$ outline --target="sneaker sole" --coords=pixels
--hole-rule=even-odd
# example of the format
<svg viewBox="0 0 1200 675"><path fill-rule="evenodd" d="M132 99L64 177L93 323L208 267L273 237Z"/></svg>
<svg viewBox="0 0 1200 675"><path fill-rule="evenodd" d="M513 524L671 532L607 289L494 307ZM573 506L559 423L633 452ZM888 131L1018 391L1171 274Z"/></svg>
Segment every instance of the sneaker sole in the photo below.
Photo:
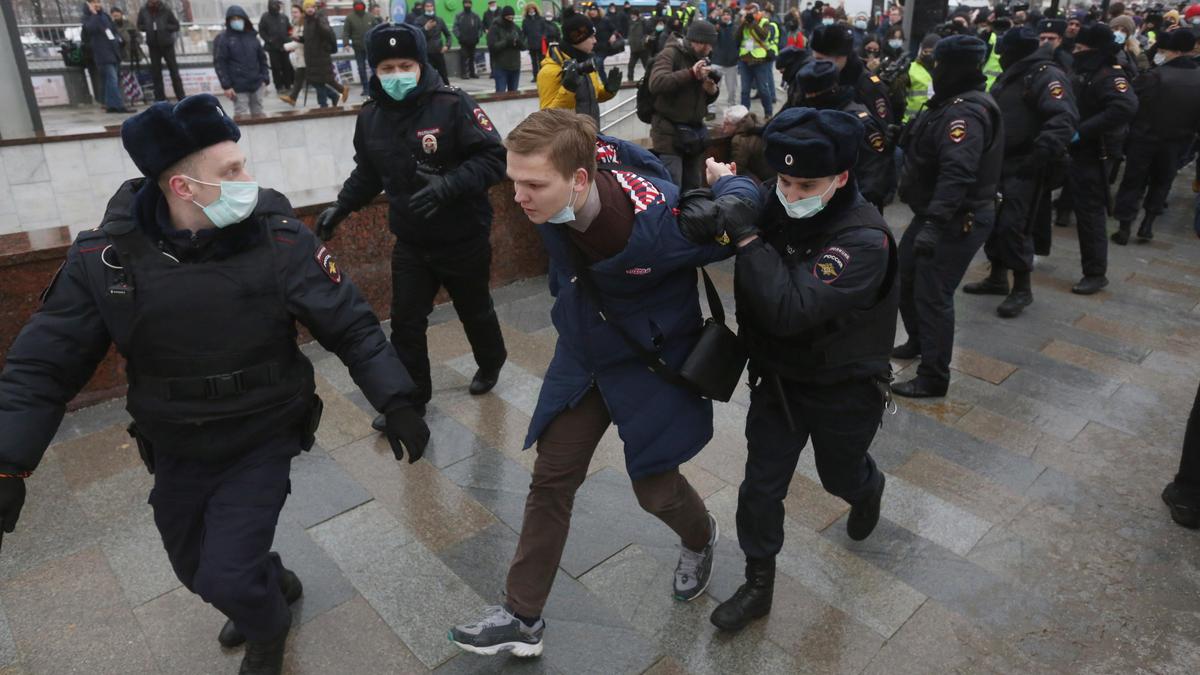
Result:
<svg viewBox="0 0 1200 675"><path fill-rule="evenodd" d="M714 517L712 520L714 529L714 534L712 546L714 547L714 555L712 564L710 567L708 577L703 586L696 590L694 594L689 597L682 596L678 594L673 595L675 600L683 602L690 602L698 598L703 595L711 581L715 567L715 547L719 540L719 525Z"/></svg>
<svg viewBox="0 0 1200 675"><path fill-rule="evenodd" d="M479 647L459 642L450 637L450 641L464 651L483 656L494 656L504 652L509 652L518 657L532 657L541 656L543 649L543 642L532 644L521 642L508 642L486 647Z"/></svg>

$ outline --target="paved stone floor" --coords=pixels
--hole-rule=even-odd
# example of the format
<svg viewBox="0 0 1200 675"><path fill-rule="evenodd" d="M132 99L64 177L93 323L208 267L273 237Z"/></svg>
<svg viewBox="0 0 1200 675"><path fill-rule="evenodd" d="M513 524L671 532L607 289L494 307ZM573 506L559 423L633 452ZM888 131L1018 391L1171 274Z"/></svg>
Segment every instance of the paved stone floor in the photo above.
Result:
<svg viewBox="0 0 1200 675"><path fill-rule="evenodd" d="M534 454L519 449L555 339L543 278L514 284L495 293L512 358L495 393L476 399L465 392L473 364L459 324L448 307L438 308L430 335L437 389L428 415L434 437L424 462L400 465L369 425L372 415L336 357L310 347L327 413L313 451L294 460L291 495L278 528L276 547L306 583L286 660L292 673L548 672L553 673L1200 673L1200 535L1172 525L1158 495L1176 467L1184 424L1200 372L1200 246L1190 229L1192 194L1182 176L1154 243L1112 250L1109 292L1088 299L1068 293L1079 272L1074 229L1055 229L1055 251L1035 273L1037 302L1019 320L1002 321L992 314L996 299L960 295L954 382L945 401L902 402L878 434L872 452L889 477L880 526L868 540L855 543L843 534L847 507L821 490L808 452L793 480L774 612L734 638L715 633L707 615L737 587L742 567L732 525L744 459L745 391L717 409L716 439L684 468L724 531L711 589L691 605L672 602L668 586L677 550L668 530L636 506L615 434L607 435L577 500L572 533L549 605L546 653L538 660L485 659L460 653L445 639L446 628L496 600L514 546ZM71 413L29 486L29 499L17 532L4 537L0 566L0 661L5 673L217 673L234 671L241 653L218 647L219 613L180 586L167 563L145 500L151 483L124 433L123 401ZM714 275L730 302L731 267L725 263ZM893 207L888 219L900 230L903 210ZM984 274L978 261L968 278Z"/></svg>

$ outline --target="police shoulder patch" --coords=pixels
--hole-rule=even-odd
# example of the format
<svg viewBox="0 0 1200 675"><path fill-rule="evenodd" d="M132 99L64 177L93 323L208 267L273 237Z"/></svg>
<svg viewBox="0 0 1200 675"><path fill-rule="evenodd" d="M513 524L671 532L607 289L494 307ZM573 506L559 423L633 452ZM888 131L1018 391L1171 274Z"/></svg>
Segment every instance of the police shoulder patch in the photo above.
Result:
<svg viewBox="0 0 1200 675"><path fill-rule="evenodd" d="M494 131L494 126L487 114L480 107L476 107L473 111L473 115L478 126L488 132Z"/></svg>
<svg viewBox="0 0 1200 675"><path fill-rule="evenodd" d="M868 135L867 139L870 146L876 153L882 153L885 149L885 140L881 132L875 131Z"/></svg>
<svg viewBox="0 0 1200 675"><path fill-rule="evenodd" d="M951 141L955 143L959 143L967 137L967 125L966 120L961 118L951 121L948 127L948 136Z"/></svg>
<svg viewBox="0 0 1200 675"><path fill-rule="evenodd" d="M1048 84L1048 91L1051 97L1055 99L1062 99L1065 94L1065 90L1062 84L1058 80L1054 80Z"/></svg>
<svg viewBox="0 0 1200 675"><path fill-rule="evenodd" d="M313 258L333 283L338 284L342 281L342 275L337 265L331 252L323 245L318 248Z"/></svg>
<svg viewBox="0 0 1200 675"><path fill-rule="evenodd" d="M881 97L876 99L875 104L875 110L879 117L886 119L889 115L889 106L887 100Z"/></svg>
<svg viewBox="0 0 1200 675"><path fill-rule="evenodd" d="M818 279L827 284L832 283L846 270L850 261L850 253L839 247L829 247L824 250L818 258L813 267L813 275Z"/></svg>
<svg viewBox="0 0 1200 675"><path fill-rule="evenodd" d="M1113 80L1115 89L1121 93L1126 93L1129 89L1129 84L1128 80L1124 77L1117 77Z"/></svg>

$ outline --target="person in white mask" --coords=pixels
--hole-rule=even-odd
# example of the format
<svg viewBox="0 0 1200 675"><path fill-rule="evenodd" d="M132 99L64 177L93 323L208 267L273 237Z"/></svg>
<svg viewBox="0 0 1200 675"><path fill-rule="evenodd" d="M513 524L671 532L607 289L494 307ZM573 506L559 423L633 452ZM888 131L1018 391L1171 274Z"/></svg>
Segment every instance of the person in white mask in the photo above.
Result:
<svg viewBox="0 0 1200 675"><path fill-rule="evenodd" d="M811 437L817 470L824 490L846 501L851 508L845 527L851 539L864 540L877 525L885 480L868 451L890 398L890 354L896 330L899 293L895 242L878 210L860 194L854 174L864 130L857 116L841 111L797 107L783 111L763 129L766 159L779 176L762 187L763 210L755 228L726 232L737 248L734 281L739 333L749 353L750 404L746 425L748 455L736 516L739 545L746 557L746 583L714 610L710 621L722 630L737 631L771 611L776 554L784 541L784 501L801 452Z"/></svg>

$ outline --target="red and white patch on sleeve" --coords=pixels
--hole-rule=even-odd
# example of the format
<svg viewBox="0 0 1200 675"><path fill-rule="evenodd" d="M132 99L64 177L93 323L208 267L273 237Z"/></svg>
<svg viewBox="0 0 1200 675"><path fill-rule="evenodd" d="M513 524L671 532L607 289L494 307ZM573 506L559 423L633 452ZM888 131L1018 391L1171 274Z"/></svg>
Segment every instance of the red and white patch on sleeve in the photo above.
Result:
<svg viewBox="0 0 1200 675"><path fill-rule="evenodd" d="M659 190L648 180L631 172L619 170L611 172L622 189L626 191L632 203L635 215L643 212L649 207L657 203L664 203L665 199Z"/></svg>
<svg viewBox="0 0 1200 675"><path fill-rule="evenodd" d="M948 136L951 141L957 144L966 138L967 134L967 122L963 119L957 119L950 122L948 129Z"/></svg>
<svg viewBox="0 0 1200 675"><path fill-rule="evenodd" d="M1128 80L1124 77L1117 77L1113 80L1115 89L1121 93L1126 93L1129 89L1129 84Z"/></svg>
<svg viewBox="0 0 1200 675"><path fill-rule="evenodd" d="M474 117L478 126L488 132L494 131L494 126L490 119L483 110L482 108L476 107L473 111Z"/></svg>
<svg viewBox="0 0 1200 675"><path fill-rule="evenodd" d="M607 143L597 139L595 157L597 163L618 163L617 153L617 149L615 145Z"/></svg>
<svg viewBox="0 0 1200 675"><path fill-rule="evenodd" d="M314 258L317 263L334 284L339 284L342 280L342 274L338 268L333 256L326 246L321 245L315 253Z"/></svg>
<svg viewBox="0 0 1200 675"><path fill-rule="evenodd" d="M885 149L885 140L882 134L877 131L873 131L868 137L868 141L871 148L877 153L882 153Z"/></svg>
<svg viewBox="0 0 1200 675"><path fill-rule="evenodd" d="M1052 98L1057 99L1063 99L1065 94L1065 90L1063 86L1059 81L1055 80L1048 85L1048 91Z"/></svg>

